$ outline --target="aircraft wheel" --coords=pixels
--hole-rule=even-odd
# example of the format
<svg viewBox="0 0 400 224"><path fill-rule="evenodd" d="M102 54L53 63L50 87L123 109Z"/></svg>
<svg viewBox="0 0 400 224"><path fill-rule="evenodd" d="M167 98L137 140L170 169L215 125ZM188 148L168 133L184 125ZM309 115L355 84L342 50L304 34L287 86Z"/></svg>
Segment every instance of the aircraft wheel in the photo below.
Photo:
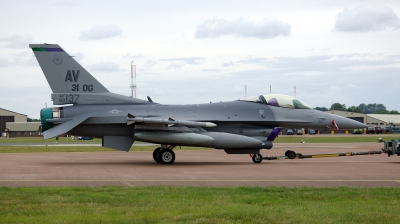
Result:
<svg viewBox="0 0 400 224"><path fill-rule="evenodd" d="M172 150L168 149L163 149L165 150L161 150L159 154L159 159L162 164L172 164L174 162L175 158L175 154Z"/></svg>
<svg viewBox="0 0 400 224"><path fill-rule="evenodd" d="M161 152L161 147L156 148L153 152L153 157L154 161L157 161L155 162L160 163L161 162L159 158L160 150Z"/></svg>
<svg viewBox="0 0 400 224"><path fill-rule="evenodd" d="M261 163L263 159L261 154L253 154L252 157L253 162L256 163Z"/></svg>
<svg viewBox="0 0 400 224"><path fill-rule="evenodd" d="M287 150L285 153L285 156L288 157L288 153L292 151L291 150Z"/></svg>
<svg viewBox="0 0 400 224"><path fill-rule="evenodd" d="M290 150L286 152L285 155L286 156L290 159L295 159L296 157L296 153L294 151L290 151Z"/></svg>

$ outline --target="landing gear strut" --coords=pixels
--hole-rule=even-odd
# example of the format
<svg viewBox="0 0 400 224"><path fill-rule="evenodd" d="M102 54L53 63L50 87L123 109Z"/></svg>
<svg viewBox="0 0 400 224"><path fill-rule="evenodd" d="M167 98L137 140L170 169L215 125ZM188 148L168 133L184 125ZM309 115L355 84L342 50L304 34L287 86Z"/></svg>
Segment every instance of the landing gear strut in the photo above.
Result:
<svg viewBox="0 0 400 224"><path fill-rule="evenodd" d="M172 151L175 146L169 145L161 145L161 147L156 148L153 153L153 159L158 163L167 164L171 164L174 162L175 158L175 153Z"/></svg>

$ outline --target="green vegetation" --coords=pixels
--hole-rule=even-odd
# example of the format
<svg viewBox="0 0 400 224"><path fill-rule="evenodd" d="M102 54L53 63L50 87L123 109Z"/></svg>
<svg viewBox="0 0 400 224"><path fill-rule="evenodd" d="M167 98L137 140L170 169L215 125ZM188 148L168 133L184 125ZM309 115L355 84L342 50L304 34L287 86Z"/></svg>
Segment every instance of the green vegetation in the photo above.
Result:
<svg viewBox="0 0 400 224"><path fill-rule="evenodd" d="M0 223L153 223L157 222L168 223L329 223L400 223L400 217L398 213L400 188L294 188L272 187L238 187L216 188L186 187L104 187L100 188L72 187L9 188L0 186Z"/></svg>
<svg viewBox="0 0 400 224"><path fill-rule="evenodd" d="M115 151L115 150L98 146L0 146L0 153L20 153L51 152L91 152L110 151ZM148 146L149 150L150 152L150 146L149 148ZM154 147L151 149L154 150ZM135 151L139 151L137 150L132 150Z"/></svg>
<svg viewBox="0 0 400 224"><path fill-rule="evenodd" d="M58 140L56 138L46 139L46 140L41 137L19 137L17 138L0 138L0 143L39 143L43 142L45 143L49 143L53 142L54 144L55 142L62 143L72 143L70 142L79 143L101 143L101 139L85 140L77 140L76 136L74 140L73 141L70 136L69 138L63 137L59 137Z"/></svg>
<svg viewBox="0 0 400 224"><path fill-rule="evenodd" d="M375 103L371 104L367 104L363 103L358 106L351 106L347 108L345 104L335 103L333 103L330 108L329 110L334 110L344 111L360 113L369 114L398 114L400 113L396 110L390 110L392 111L387 110L385 106L382 104L377 104ZM328 109L325 107L317 107L313 109L323 111L327 111Z"/></svg>
<svg viewBox="0 0 400 224"><path fill-rule="evenodd" d="M0 153L24 153L47 152L90 152L111 151L116 151L116 150L99 146L0 146ZM154 151L155 146L133 146L130 151ZM173 150L214 150L209 148L189 147L182 147L180 148L178 147Z"/></svg>
<svg viewBox="0 0 400 224"><path fill-rule="evenodd" d="M40 119L30 118L28 116L27 121L28 122L41 122L41 120Z"/></svg>

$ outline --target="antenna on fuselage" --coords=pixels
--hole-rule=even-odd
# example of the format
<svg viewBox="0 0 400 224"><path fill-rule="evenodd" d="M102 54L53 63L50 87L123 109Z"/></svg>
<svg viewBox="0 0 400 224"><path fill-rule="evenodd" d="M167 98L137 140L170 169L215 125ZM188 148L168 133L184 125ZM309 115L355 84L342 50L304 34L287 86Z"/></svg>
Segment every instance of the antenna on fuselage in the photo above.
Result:
<svg viewBox="0 0 400 224"><path fill-rule="evenodd" d="M296 99L296 86L294 86L294 96Z"/></svg>

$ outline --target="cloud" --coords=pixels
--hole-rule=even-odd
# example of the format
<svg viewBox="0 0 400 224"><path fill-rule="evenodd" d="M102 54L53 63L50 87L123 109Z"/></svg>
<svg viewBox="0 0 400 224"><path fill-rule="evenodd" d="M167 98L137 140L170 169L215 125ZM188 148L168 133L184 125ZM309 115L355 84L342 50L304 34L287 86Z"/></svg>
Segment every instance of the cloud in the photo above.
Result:
<svg viewBox="0 0 400 224"><path fill-rule="evenodd" d="M204 62L205 58L201 57L189 57L187 58L179 58L163 59L159 59L159 61L174 61L183 63L187 64L196 65L200 64Z"/></svg>
<svg viewBox="0 0 400 224"><path fill-rule="evenodd" d="M88 66L88 70L90 71L105 72L115 72L122 71L122 69L120 69L118 64L113 63L109 62L100 62L102 63L98 63Z"/></svg>
<svg viewBox="0 0 400 224"><path fill-rule="evenodd" d="M10 62L6 59L0 58L0 67L5 67L11 64L10 63Z"/></svg>
<svg viewBox="0 0 400 224"><path fill-rule="evenodd" d="M19 35L15 34L10 37L0 39L1 42L5 42L6 44L3 46L5 47L19 49L23 49L23 48L27 49L29 44L33 42L32 37L29 35Z"/></svg>
<svg viewBox="0 0 400 224"><path fill-rule="evenodd" d="M124 55L123 54L123 58L131 59L135 59L144 58L144 55L141 53L140 53L136 55L130 54L132 53L128 53Z"/></svg>
<svg viewBox="0 0 400 224"><path fill-rule="evenodd" d="M146 62L146 67L150 68L156 65L158 63L156 61L148 60Z"/></svg>
<svg viewBox="0 0 400 224"><path fill-rule="evenodd" d="M34 66L38 64L38 63L32 52L28 51L23 51L25 52L21 52L13 54L8 54L8 59L0 58L0 67L14 66L16 67L27 66Z"/></svg>
<svg viewBox="0 0 400 224"><path fill-rule="evenodd" d="M118 26L110 24L106 25L97 25L91 28L90 30L82 31L80 36L79 39L84 41L91 40L99 40L108 38L116 36L119 36L122 32L122 31Z"/></svg>
<svg viewBox="0 0 400 224"><path fill-rule="evenodd" d="M54 5L61 6L70 6L68 7L74 6L78 6L80 5L78 1L57 1L53 3Z"/></svg>
<svg viewBox="0 0 400 224"><path fill-rule="evenodd" d="M360 5L353 9L346 8L340 13L336 17L336 21L334 30L344 32L360 32L377 31L389 29L396 29L400 27L399 18L392 9L386 6L368 7Z"/></svg>
<svg viewBox="0 0 400 224"><path fill-rule="evenodd" d="M238 61L238 63L250 64L265 65L267 61L265 58L253 58L251 55L249 56L245 59L241 60Z"/></svg>
<svg viewBox="0 0 400 224"><path fill-rule="evenodd" d="M356 70L369 68L370 69L378 67L382 67L390 65L394 66L397 63L396 60L391 57L384 57L382 58L375 55L363 54L340 54L336 55L322 55L306 57L276 57L272 62L268 64L273 69L282 71L298 73L303 72L322 72L350 70Z"/></svg>
<svg viewBox="0 0 400 224"><path fill-rule="evenodd" d="M205 72L218 72L221 70L219 69L203 69L200 71Z"/></svg>
<svg viewBox="0 0 400 224"><path fill-rule="evenodd" d="M281 57L269 58L247 56L247 58L242 60L237 61L237 63L253 65L260 65L266 68L274 71L300 73L311 72L307 74L314 74L323 71L336 71L349 69L353 69L383 67L396 64L400 59L397 55L384 56L377 54L337 54L333 55L320 55L305 57Z"/></svg>
<svg viewBox="0 0 400 224"><path fill-rule="evenodd" d="M167 68L168 69L178 69L185 66L185 64L183 63L174 63L170 64Z"/></svg>
<svg viewBox="0 0 400 224"><path fill-rule="evenodd" d="M231 60L230 62L226 62L222 64L223 67L227 67L235 65L234 64Z"/></svg>
<svg viewBox="0 0 400 224"><path fill-rule="evenodd" d="M285 23L276 19L270 20L265 19L260 22L247 21L242 18L236 19L238 20L227 21L221 18L216 17L207 20L201 24L197 26L196 30L195 37L200 39L203 38L215 38L224 35L232 35L238 37L253 37L257 38L262 39L274 38L280 35L286 36L290 35L291 30L291 26L287 23Z"/></svg>

